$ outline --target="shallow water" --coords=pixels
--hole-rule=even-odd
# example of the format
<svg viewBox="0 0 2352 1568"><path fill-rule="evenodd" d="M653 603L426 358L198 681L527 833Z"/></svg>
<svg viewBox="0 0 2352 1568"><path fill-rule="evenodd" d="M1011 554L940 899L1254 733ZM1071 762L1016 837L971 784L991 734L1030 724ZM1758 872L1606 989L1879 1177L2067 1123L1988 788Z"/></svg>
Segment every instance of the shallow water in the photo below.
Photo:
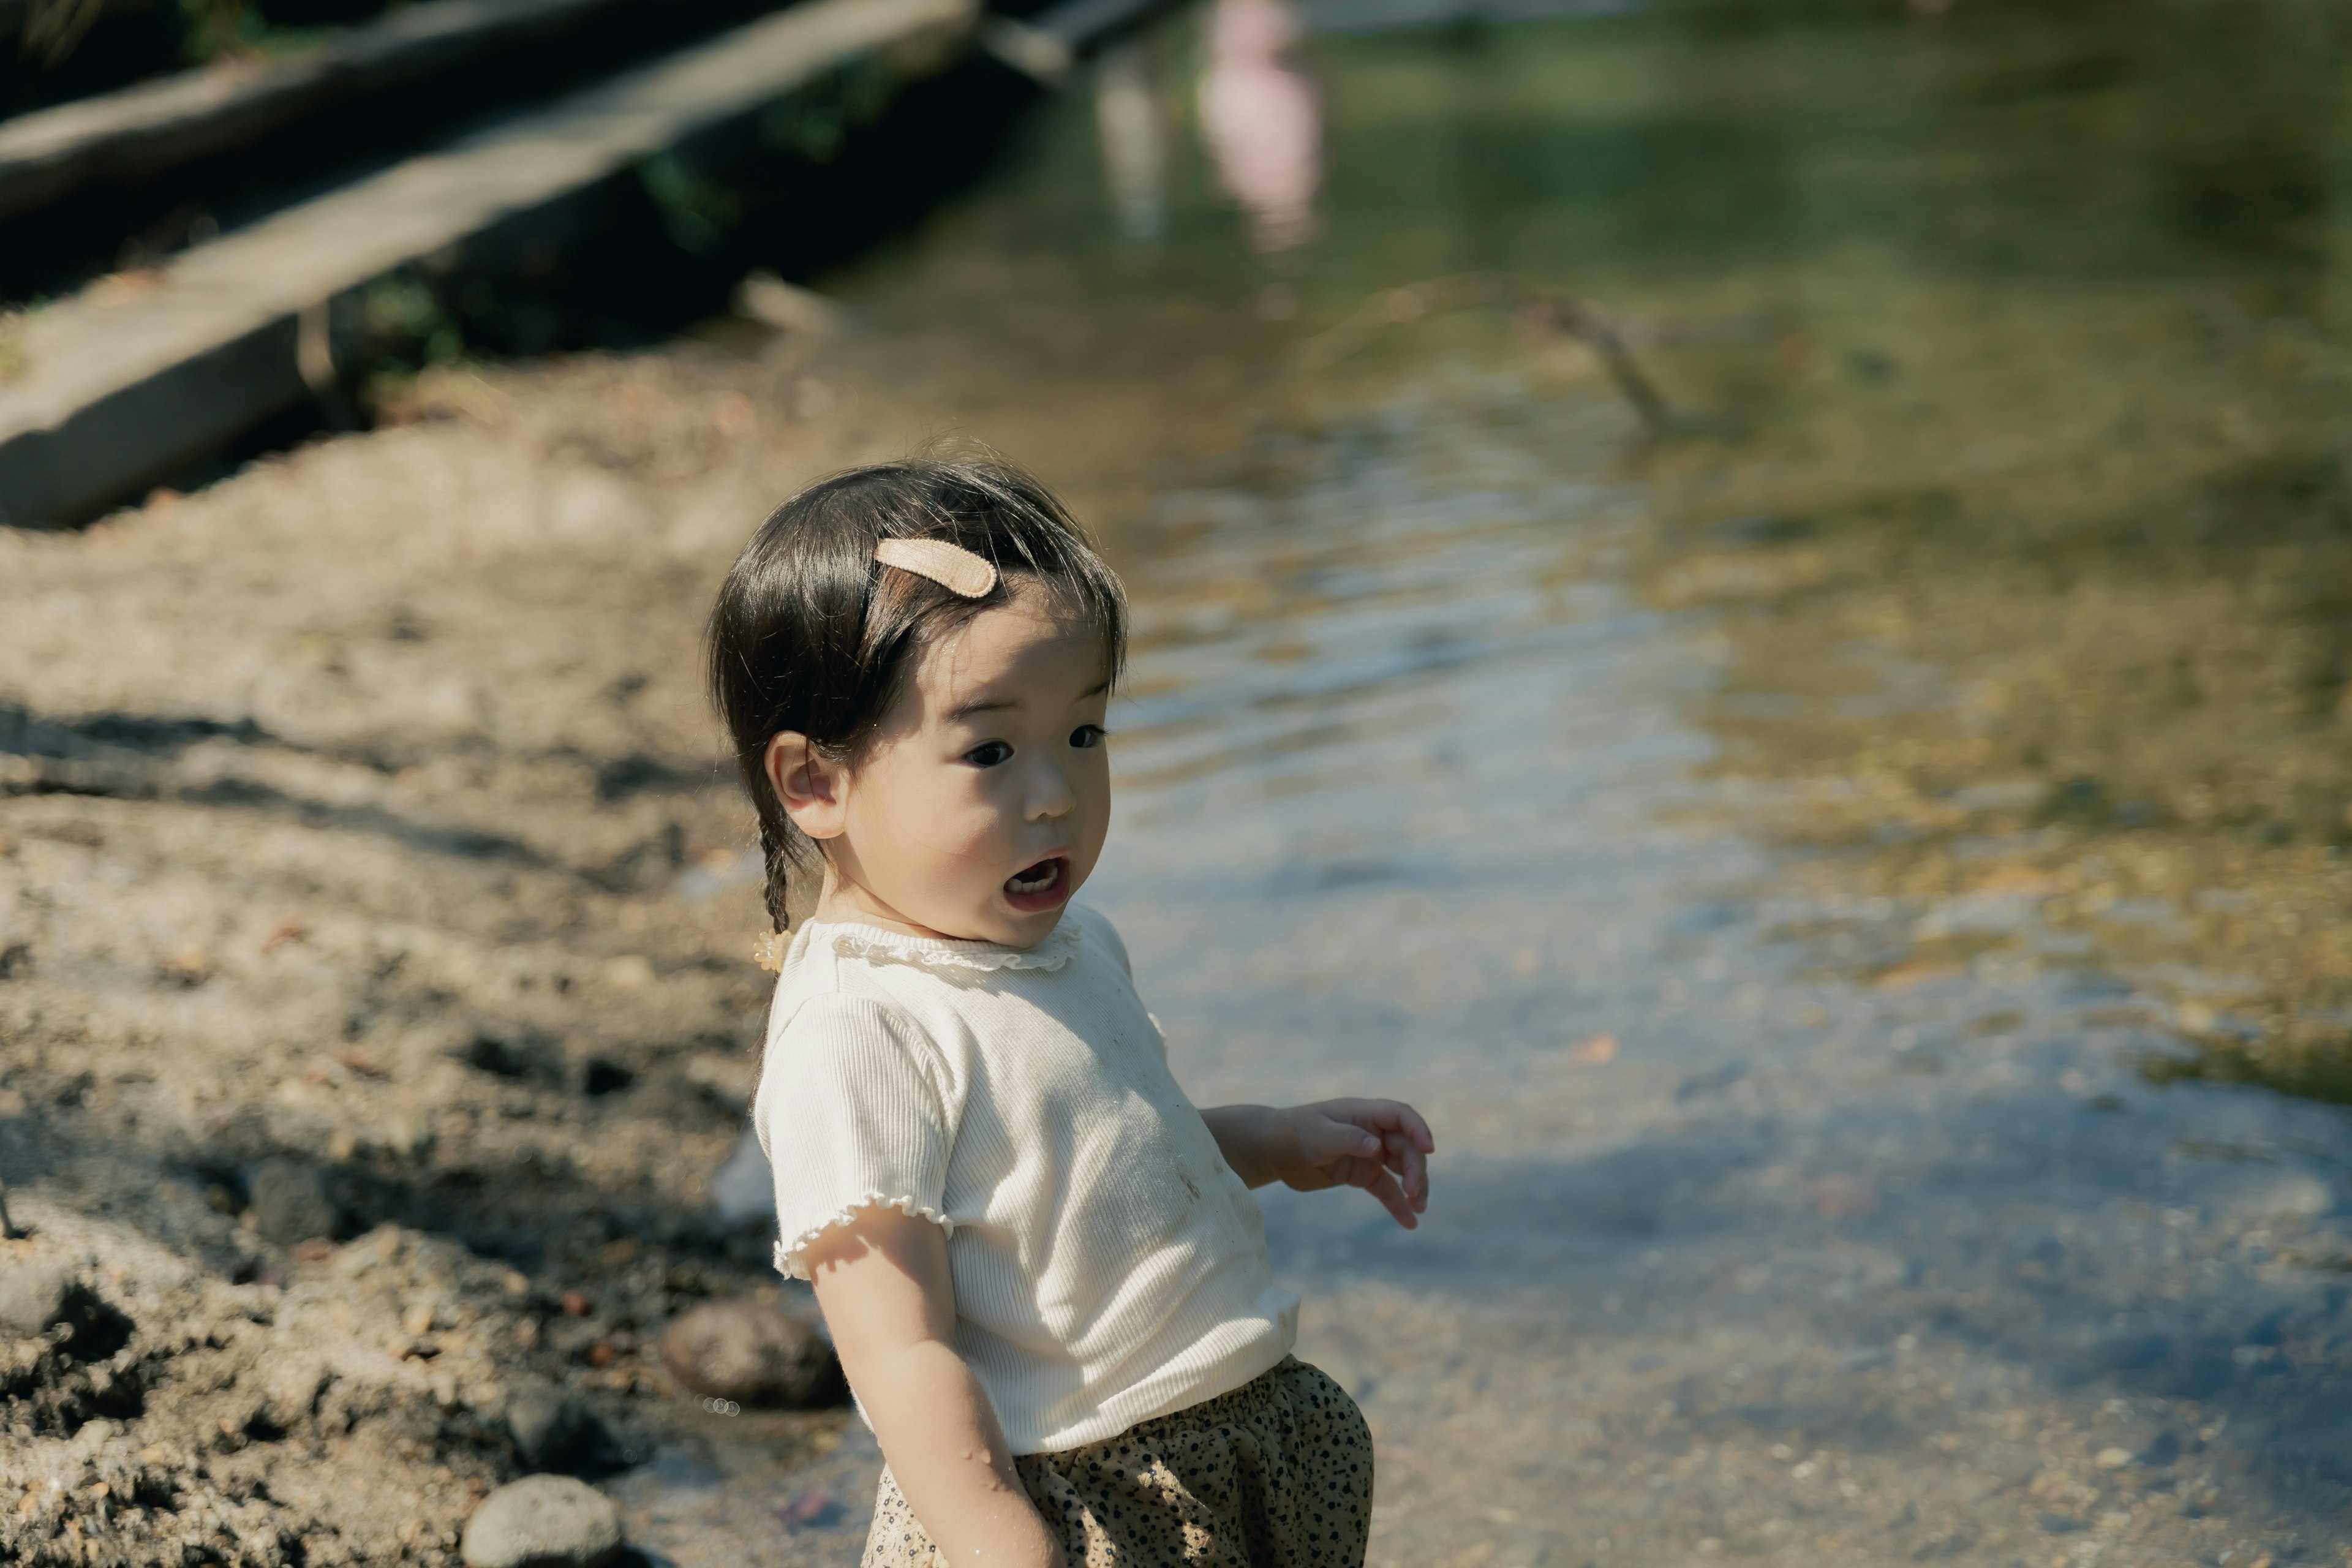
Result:
<svg viewBox="0 0 2352 1568"><path fill-rule="evenodd" d="M1089 898L1118 919L1185 1084L1202 1102L1375 1091L1413 1098L1439 1130L1435 1201L1412 1236L1351 1194L1267 1197L1276 1267L1306 1300L1302 1348L1360 1398L1381 1443L1375 1563L1635 1564L1705 1557L2076 1563L2329 1562L2352 1530L2352 1315L2345 1310L2352 1132L2336 1109L2263 1090L2153 1080L2146 1063L2223 1045L2326 1063L2347 1002L2340 285L2342 25L2316 6L2014 9L1962 4L1945 16L1715 7L1381 34L1333 4L1306 51L1326 115L1318 237L1293 252L1254 256L1193 141L1194 30L1171 29L1104 92L1054 105L991 186L835 287L871 319L861 375L1064 482L1108 532L1138 605L1132 679L1114 718L1120 816ZM650 1547L688 1564L774 1550L764 1510L820 1491L842 1514L790 1536L789 1559L853 1558L875 1455L855 1430L823 1475L761 1479L739 1446L623 1480ZM1307 346L1377 290L1481 268L1601 300L1679 409L1677 434L1652 442L1580 348L1477 309L1403 318L1337 366ZM1133 163L1105 190L1097 126L1160 122L1165 186Z"/></svg>

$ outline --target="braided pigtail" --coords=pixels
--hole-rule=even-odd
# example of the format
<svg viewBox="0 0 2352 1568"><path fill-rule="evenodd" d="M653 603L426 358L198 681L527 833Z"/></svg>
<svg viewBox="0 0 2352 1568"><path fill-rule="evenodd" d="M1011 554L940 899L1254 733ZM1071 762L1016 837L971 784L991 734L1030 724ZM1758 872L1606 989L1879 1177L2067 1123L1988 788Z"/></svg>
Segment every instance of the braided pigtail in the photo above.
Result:
<svg viewBox="0 0 2352 1568"><path fill-rule="evenodd" d="M782 815L763 803L758 812L763 865L763 901L772 930L754 945L753 956L761 969L781 973L787 945L789 878L794 858L792 852L789 823L777 820Z"/></svg>
<svg viewBox="0 0 2352 1568"><path fill-rule="evenodd" d="M764 865L763 900L774 931L782 934L788 928L787 896L793 858L783 834L770 820L770 814L764 810L760 813L761 850Z"/></svg>

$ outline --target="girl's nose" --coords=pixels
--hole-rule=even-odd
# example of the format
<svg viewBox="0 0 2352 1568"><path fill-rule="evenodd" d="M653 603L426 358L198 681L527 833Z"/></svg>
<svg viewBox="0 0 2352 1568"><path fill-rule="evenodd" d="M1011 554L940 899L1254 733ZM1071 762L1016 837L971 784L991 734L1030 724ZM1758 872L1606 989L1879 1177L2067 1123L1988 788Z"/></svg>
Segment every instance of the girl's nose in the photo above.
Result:
<svg viewBox="0 0 2352 1568"><path fill-rule="evenodd" d="M1028 814L1032 821L1050 821L1069 815L1076 805L1076 795L1068 780L1058 768L1045 767L1032 784L1033 793Z"/></svg>

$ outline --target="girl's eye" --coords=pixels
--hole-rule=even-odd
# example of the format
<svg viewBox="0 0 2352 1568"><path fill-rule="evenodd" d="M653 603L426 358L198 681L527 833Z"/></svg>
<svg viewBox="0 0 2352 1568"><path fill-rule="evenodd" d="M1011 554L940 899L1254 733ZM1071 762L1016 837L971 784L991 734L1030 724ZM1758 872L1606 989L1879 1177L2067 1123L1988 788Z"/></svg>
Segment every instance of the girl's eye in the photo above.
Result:
<svg viewBox="0 0 2352 1568"><path fill-rule="evenodd" d="M1087 724L1077 728L1070 736L1070 743L1074 749L1090 749L1101 745L1107 738L1107 732L1101 726Z"/></svg>
<svg viewBox="0 0 2352 1568"><path fill-rule="evenodd" d="M963 760L975 767L985 769L999 765L1012 757L1013 748L1002 741L990 741L965 753Z"/></svg>

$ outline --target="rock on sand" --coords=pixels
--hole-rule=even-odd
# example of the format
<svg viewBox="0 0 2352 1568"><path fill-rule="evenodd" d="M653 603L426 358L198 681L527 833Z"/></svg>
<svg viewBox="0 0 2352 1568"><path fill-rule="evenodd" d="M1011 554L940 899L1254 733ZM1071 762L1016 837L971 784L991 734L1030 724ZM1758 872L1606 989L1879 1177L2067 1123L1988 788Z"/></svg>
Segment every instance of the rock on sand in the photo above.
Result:
<svg viewBox="0 0 2352 1568"><path fill-rule="evenodd" d="M77 1285L75 1270L58 1259L14 1263L0 1271L0 1331L20 1338L33 1338L69 1315Z"/></svg>
<svg viewBox="0 0 2352 1568"><path fill-rule="evenodd" d="M467 1568L598 1568L617 1554L625 1540L619 1506L583 1482L566 1477L535 1474L491 1491L468 1521L461 1542L461 1557Z"/></svg>
<svg viewBox="0 0 2352 1568"><path fill-rule="evenodd" d="M131 1320L101 1299L81 1278L78 1266L58 1258L37 1258L27 1261L0 1261L0 1338L34 1339L61 1326L68 1331L61 1337L67 1355L79 1360L104 1359L125 1343L135 1328Z"/></svg>
<svg viewBox="0 0 2352 1568"><path fill-rule="evenodd" d="M663 1332L658 1348L662 1363L681 1384L694 1392L751 1406L808 1407L837 1399L842 1383L831 1349L814 1332L782 1311L754 1300L737 1300L701 1306L675 1319Z"/></svg>

